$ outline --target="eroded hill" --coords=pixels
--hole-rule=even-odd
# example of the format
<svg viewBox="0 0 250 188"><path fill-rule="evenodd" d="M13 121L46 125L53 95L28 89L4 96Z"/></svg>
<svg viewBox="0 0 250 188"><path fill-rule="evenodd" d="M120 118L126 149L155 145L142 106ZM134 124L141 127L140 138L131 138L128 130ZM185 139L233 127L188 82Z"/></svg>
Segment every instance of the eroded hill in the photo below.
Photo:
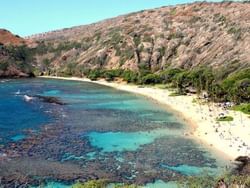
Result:
<svg viewBox="0 0 250 188"><path fill-rule="evenodd" d="M148 10L121 16L90 25L75 27L37 35L31 37L32 40L38 42L38 53L36 57L44 72L50 70L50 74L61 72L68 74L76 74L81 75L82 70L91 69L129 69L133 71L148 71L157 72L172 67L176 67L188 69L203 65L210 66L215 70L225 71L229 74L234 71L241 70L250 66L250 3L239 3L226 2L222 3L199 3L180 5L172 7L164 7L156 9Z"/></svg>

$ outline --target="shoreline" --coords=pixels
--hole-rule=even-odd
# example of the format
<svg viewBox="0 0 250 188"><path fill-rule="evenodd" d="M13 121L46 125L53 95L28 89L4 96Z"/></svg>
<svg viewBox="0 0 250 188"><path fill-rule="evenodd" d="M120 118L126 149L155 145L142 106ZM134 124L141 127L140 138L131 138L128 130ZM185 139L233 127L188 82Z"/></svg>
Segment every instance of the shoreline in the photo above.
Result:
<svg viewBox="0 0 250 188"><path fill-rule="evenodd" d="M250 127L246 127L250 124L250 119L247 115L240 112L225 110L217 106L213 102L209 105L203 105L195 103L192 101L197 98L193 95L181 96L168 96L171 92L166 89L162 89L151 86L145 86L130 85L125 83L109 82L104 80L92 81L86 78L68 77L42 76L41 78L45 78L67 80L88 82L103 85L117 89L141 95L158 103L165 106L168 109L177 115L177 118L183 121L191 127L191 130L184 136L193 137L200 144L204 145L208 149L214 151L214 153L224 159L232 161L239 156L250 156ZM234 117L234 120L230 122L217 122L216 119L220 113Z"/></svg>

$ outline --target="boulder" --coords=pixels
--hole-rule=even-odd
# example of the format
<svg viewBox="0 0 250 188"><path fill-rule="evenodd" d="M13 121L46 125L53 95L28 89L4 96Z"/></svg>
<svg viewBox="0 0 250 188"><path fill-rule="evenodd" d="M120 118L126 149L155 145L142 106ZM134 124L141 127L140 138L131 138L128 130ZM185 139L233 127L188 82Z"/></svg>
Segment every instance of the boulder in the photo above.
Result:
<svg viewBox="0 0 250 188"><path fill-rule="evenodd" d="M36 95L35 97L36 97L46 103L51 103L61 105L65 105L67 104L63 102L59 99L57 97L47 96Z"/></svg>

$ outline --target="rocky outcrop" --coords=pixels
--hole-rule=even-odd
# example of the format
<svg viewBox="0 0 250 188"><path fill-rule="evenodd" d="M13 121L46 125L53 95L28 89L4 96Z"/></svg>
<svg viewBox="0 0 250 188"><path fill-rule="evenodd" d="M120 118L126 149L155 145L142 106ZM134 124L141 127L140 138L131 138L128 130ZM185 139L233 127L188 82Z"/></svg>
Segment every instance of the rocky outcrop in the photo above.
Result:
<svg viewBox="0 0 250 188"><path fill-rule="evenodd" d="M246 156L240 156L234 160L238 162L239 162L237 169L238 172L243 175L250 175L250 157Z"/></svg>
<svg viewBox="0 0 250 188"><path fill-rule="evenodd" d="M46 103L49 103L61 105L65 105L67 104L63 102L59 99L57 97L47 96L36 95L35 97L36 97Z"/></svg>

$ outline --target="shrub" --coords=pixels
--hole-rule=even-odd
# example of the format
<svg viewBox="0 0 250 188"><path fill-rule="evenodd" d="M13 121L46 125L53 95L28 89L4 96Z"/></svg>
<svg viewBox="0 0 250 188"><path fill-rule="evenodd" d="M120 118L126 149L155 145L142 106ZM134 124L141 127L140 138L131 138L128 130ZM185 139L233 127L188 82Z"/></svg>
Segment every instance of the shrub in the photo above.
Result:
<svg viewBox="0 0 250 188"><path fill-rule="evenodd" d="M223 116L222 117L218 117L217 116L216 121L233 121L234 118L231 116Z"/></svg>
<svg viewBox="0 0 250 188"><path fill-rule="evenodd" d="M231 27L230 29L229 27L228 34L232 34L236 40L239 40L241 37L241 28L235 27Z"/></svg>
<svg viewBox="0 0 250 188"><path fill-rule="evenodd" d="M231 108L233 110L240 111L246 114L250 114L250 104L248 103L244 104L242 104L234 106Z"/></svg>
<svg viewBox="0 0 250 188"><path fill-rule="evenodd" d="M225 184L232 188L241 187L249 187L250 185L250 176L246 175L239 175L225 174L220 176L208 175L202 175L193 177L195 176L193 176L184 178L179 182L180 187L187 188L205 188L220 187L219 184L219 182L225 182Z"/></svg>
<svg viewBox="0 0 250 188"><path fill-rule="evenodd" d="M122 70L118 69L114 69L116 70L110 70L104 71L103 75L106 81L113 81L115 77L120 77L122 73Z"/></svg>
<svg viewBox="0 0 250 188"><path fill-rule="evenodd" d="M133 40L136 47L141 43L141 36L139 34L135 34Z"/></svg>
<svg viewBox="0 0 250 188"><path fill-rule="evenodd" d="M138 73L134 72L130 70L127 70L123 72L121 76L122 76L123 79L129 83L136 83L138 80Z"/></svg>
<svg viewBox="0 0 250 188"><path fill-rule="evenodd" d="M174 92L172 93L170 93L169 96L174 97L175 96L179 96L186 95L186 93Z"/></svg>
<svg viewBox="0 0 250 188"><path fill-rule="evenodd" d="M147 75L142 77L141 80L141 84L156 84L161 82L161 79L159 75L155 74L149 74Z"/></svg>
<svg viewBox="0 0 250 188"><path fill-rule="evenodd" d="M172 15L172 16L176 14L176 8L172 8L170 11L170 15Z"/></svg>
<svg viewBox="0 0 250 188"><path fill-rule="evenodd" d="M177 68L173 68L175 69L170 69L164 70L164 71L160 73L160 76L162 80L164 83L168 83L172 82L174 77L175 77L175 75L180 73L184 70Z"/></svg>
<svg viewBox="0 0 250 188"><path fill-rule="evenodd" d="M161 47L159 50L160 53L160 57L163 57L164 56L166 51L166 47Z"/></svg>
<svg viewBox="0 0 250 188"><path fill-rule="evenodd" d="M93 80L97 80L97 78L101 77L102 73L99 69L93 69L95 70L91 70L87 76L87 78L90 78L88 79L95 81Z"/></svg>
<svg viewBox="0 0 250 188"><path fill-rule="evenodd" d="M107 181L105 180L92 180L90 181L89 181L85 183L76 183L76 184L71 187L73 188L106 188L107 184Z"/></svg>
<svg viewBox="0 0 250 188"><path fill-rule="evenodd" d="M221 86L224 91L230 95L227 95L227 100L229 100L233 101L237 103L245 102L249 101L250 95L250 79L249 81L250 75L250 68L249 68L237 72L227 77L226 79L222 81Z"/></svg>

